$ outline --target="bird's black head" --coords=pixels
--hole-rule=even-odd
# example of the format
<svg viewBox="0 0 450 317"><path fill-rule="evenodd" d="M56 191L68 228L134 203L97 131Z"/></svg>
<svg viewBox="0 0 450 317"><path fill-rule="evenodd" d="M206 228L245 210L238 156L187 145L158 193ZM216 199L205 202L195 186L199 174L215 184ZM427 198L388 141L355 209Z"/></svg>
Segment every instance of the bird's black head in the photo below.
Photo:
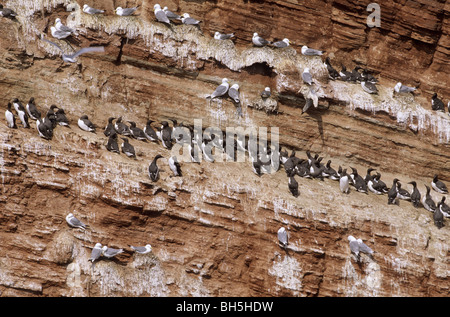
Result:
<svg viewBox="0 0 450 317"><path fill-rule="evenodd" d="M29 101L29 103L34 103L34 97L31 97Z"/></svg>
<svg viewBox="0 0 450 317"><path fill-rule="evenodd" d="M110 117L109 119L108 117L108 122L111 123L112 123L112 122L115 118L114 117Z"/></svg>
<svg viewBox="0 0 450 317"><path fill-rule="evenodd" d="M159 154L157 154L154 159L155 160L160 159L158 158L163 158L163 156Z"/></svg>

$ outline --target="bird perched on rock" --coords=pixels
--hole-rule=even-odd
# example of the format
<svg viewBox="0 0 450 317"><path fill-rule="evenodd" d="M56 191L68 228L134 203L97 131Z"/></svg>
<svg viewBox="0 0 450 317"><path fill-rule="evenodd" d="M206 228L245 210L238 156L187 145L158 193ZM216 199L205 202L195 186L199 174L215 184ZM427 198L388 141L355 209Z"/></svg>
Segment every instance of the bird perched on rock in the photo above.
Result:
<svg viewBox="0 0 450 317"><path fill-rule="evenodd" d="M183 18L179 15L169 10L167 6L166 5L163 9L163 10L167 17L170 21L177 20L181 21L182 19Z"/></svg>
<svg viewBox="0 0 450 317"><path fill-rule="evenodd" d="M69 63L75 63L79 55L94 52L104 52L104 46L86 47L79 50L73 54L65 54L61 47L55 43L48 40L42 37L41 39L44 41L49 43L59 49L62 53L62 58L64 62Z"/></svg>
<svg viewBox="0 0 450 317"><path fill-rule="evenodd" d="M162 10L160 5L159 4L155 4L154 7L154 13L155 17L158 22L164 23L170 26L170 20L167 16L165 12Z"/></svg>
<svg viewBox="0 0 450 317"><path fill-rule="evenodd" d="M303 81L309 85L312 85L313 83L312 75L310 74L309 69L310 68L305 68L302 74L302 77Z"/></svg>
<svg viewBox="0 0 450 317"><path fill-rule="evenodd" d="M333 80L339 79L340 77L339 73L331 64L329 57L326 57L324 64L327 68L329 78Z"/></svg>
<svg viewBox="0 0 450 317"><path fill-rule="evenodd" d="M65 113L64 109L60 108L59 107L55 114L56 122L59 124L57 125L65 126L69 126L69 121L65 114Z"/></svg>
<svg viewBox="0 0 450 317"><path fill-rule="evenodd" d="M370 94L376 94L378 93L378 89L376 86L376 84L370 81L368 81L367 76L363 76L361 80L361 86L363 89L365 91Z"/></svg>
<svg viewBox="0 0 450 317"><path fill-rule="evenodd" d="M446 197L444 195L441 200L441 201L438 202L437 209L438 207L444 216L445 217L450 218L450 208L445 202Z"/></svg>
<svg viewBox="0 0 450 317"><path fill-rule="evenodd" d="M272 43L272 45L276 48L284 48L289 46L290 44L290 43L289 39L285 38L283 40Z"/></svg>
<svg viewBox="0 0 450 317"><path fill-rule="evenodd" d="M95 133L96 126L90 121L87 115L84 115L80 117L78 121L78 125L82 130Z"/></svg>
<svg viewBox="0 0 450 317"><path fill-rule="evenodd" d="M117 140L117 133L114 131L109 135L108 140L106 147L108 151L120 154L119 146Z"/></svg>
<svg viewBox="0 0 450 317"><path fill-rule="evenodd" d="M270 44L271 42L266 40L258 35L259 34L255 32L253 35L252 40L253 45L260 47Z"/></svg>
<svg viewBox="0 0 450 317"><path fill-rule="evenodd" d="M17 128L17 126L15 122L15 116L13 113L11 108L12 106L11 102L9 102L7 106L7 110L5 112L5 117L7 122L7 126L10 128L18 129Z"/></svg>
<svg viewBox="0 0 450 317"><path fill-rule="evenodd" d="M430 193L430 187L426 185L425 184L426 190L426 194L422 199L422 204L427 211L434 212L436 209L436 205Z"/></svg>
<svg viewBox="0 0 450 317"><path fill-rule="evenodd" d="M349 176L346 171L347 171L347 169L343 169L342 173L340 175L340 180L339 178L340 185L340 189L342 193L348 194L349 192L350 177Z"/></svg>
<svg viewBox="0 0 450 317"><path fill-rule="evenodd" d="M394 94L397 93L397 94L406 93L410 93L414 92L417 88L413 87L411 87L404 85L400 82L399 82L395 85L394 90Z"/></svg>
<svg viewBox="0 0 450 317"><path fill-rule="evenodd" d="M124 123L122 121L122 116L120 116L116 121L114 125L114 128L117 133L124 136L131 136L131 131L129 127Z"/></svg>
<svg viewBox="0 0 450 317"><path fill-rule="evenodd" d="M435 174L432 181L431 182L431 186L435 191L440 193L443 194L448 194L448 190L445 184L446 183L444 183L438 179L438 176L439 175Z"/></svg>
<svg viewBox="0 0 450 317"><path fill-rule="evenodd" d="M261 92L260 96L262 97L260 98L266 99L270 97L271 95L271 91L270 87L265 87L265 89Z"/></svg>
<svg viewBox="0 0 450 317"><path fill-rule="evenodd" d="M304 45L303 45L301 49L301 53L304 55L309 56L318 56L323 55L324 51L308 48L308 46Z"/></svg>
<svg viewBox="0 0 450 317"><path fill-rule="evenodd" d="M216 31L214 35L214 39L219 40L225 40L230 39L234 37L234 33L224 34L217 31Z"/></svg>
<svg viewBox="0 0 450 317"><path fill-rule="evenodd" d="M283 248L286 248L288 244L288 235L286 229L283 227L282 227L277 231L278 240L280 244Z"/></svg>
<svg viewBox="0 0 450 317"><path fill-rule="evenodd" d="M298 197L299 195L298 186L298 182L296 181L294 175L295 177L296 172L294 171L292 171L290 176L289 177L288 182L288 186L291 193L294 197Z"/></svg>
<svg viewBox="0 0 450 317"><path fill-rule="evenodd" d="M14 98L12 103L17 113L18 117L22 124L24 128L29 128L30 126L28 120L28 115L25 108L22 103L17 99L19 98Z"/></svg>
<svg viewBox="0 0 450 317"><path fill-rule="evenodd" d="M137 127L135 122L133 121L128 121L130 124L130 128L131 136L136 139L139 140L143 141L147 141L147 137L142 129L141 129Z"/></svg>
<svg viewBox="0 0 450 317"><path fill-rule="evenodd" d="M167 121L163 121L162 123L161 121L161 126L157 132L156 130L156 133L161 141L164 148L171 149L173 145L172 142L172 129Z"/></svg>
<svg viewBox="0 0 450 317"><path fill-rule="evenodd" d="M84 4L83 7L83 12L89 14L93 15L98 14L104 13L104 10L101 10L94 8L91 7L86 4Z"/></svg>
<svg viewBox="0 0 450 317"><path fill-rule="evenodd" d="M130 144L127 138L121 138L124 142L122 143L121 148L122 152L128 156L129 157L136 158L136 155L134 147Z"/></svg>
<svg viewBox="0 0 450 317"><path fill-rule="evenodd" d="M182 176L181 166L178 161L176 156L171 156L168 161L170 169L171 169L175 177L176 176Z"/></svg>
<svg viewBox="0 0 450 317"><path fill-rule="evenodd" d="M69 213L66 217L65 219L69 226L76 228L86 229L87 227L88 226L74 216L72 213Z"/></svg>
<svg viewBox="0 0 450 317"><path fill-rule="evenodd" d="M137 253L142 254L146 254L151 252L152 250L152 248L150 244L146 244L145 246L134 246L130 245L131 249L132 249Z"/></svg>
<svg viewBox="0 0 450 317"><path fill-rule="evenodd" d="M202 22L191 17L190 16L188 13L184 13L181 20L182 20L182 23L188 25L195 25L197 26Z"/></svg>
<svg viewBox="0 0 450 317"><path fill-rule="evenodd" d="M228 93L229 97L234 101L234 103L238 104L240 103L239 92L239 86L238 84L234 84L229 88Z"/></svg>
<svg viewBox="0 0 450 317"><path fill-rule="evenodd" d="M51 34L54 38L59 39L59 40L64 39L68 37L73 33L69 32L68 32L57 30L55 26L50 26Z"/></svg>
<svg viewBox="0 0 450 317"><path fill-rule="evenodd" d="M404 200L411 200L411 195L406 189L402 188L402 186L400 182L397 182L397 198Z"/></svg>
<svg viewBox="0 0 450 317"><path fill-rule="evenodd" d="M36 126L39 136L45 139L50 140L52 139L53 135L53 128L52 124L50 120L44 120L49 118L47 117L41 119L41 117L39 117L36 121Z"/></svg>
<svg viewBox="0 0 450 317"><path fill-rule="evenodd" d="M56 18L55 21L55 25L54 25L57 31L70 33L71 34L75 34L76 36L76 30L67 26L62 23L60 18Z"/></svg>
<svg viewBox="0 0 450 317"><path fill-rule="evenodd" d="M11 9L7 8L4 8L2 4L0 4L0 16L12 19L15 19L17 17L17 13Z"/></svg>
<svg viewBox="0 0 450 317"><path fill-rule="evenodd" d="M356 168L350 167L352 170L352 174L351 172L350 177L352 181L352 183L356 190L359 192L367 193L368 191L367 185L365 181L362 177L363 176L359 175Z"/></svg>
<svg viewBox="0 0 450 317"><path fill-rule="evenodd" d="M138 8L138 6L130 8L123 8L119 6L114 10L116 14L116 15L123 16L129 16L133 15L133 14Z"/></svg>
<svg viewBox="0 0 450 317"><path fill-rule="evenodd" d="M407 183L413 185L413 190L410 196L411 201L414 207L416 207L416 208L420 206L421 196L421 195L417 187L417 183L414 181L410 181L412 182Z"/></svg>
<svg viewBox="0 0 450 317"><path fill-rule="evenodd" d="M160 170L157 164L157 160L163 156L159 154L155 156L155 157L149 166L148 172L149 174L150 179L154 182L156 182L159 178L160 174Z"/></svg>
<svg viewBox="0 0 450 317"><path fill-rule="evenodd" d="M373 255L374 251L369 247L360 239L355 239L351 234L348 238L351 253L355 254L356 257L358 262L360 261L360 253L364 253L370 256L370 257Z"/></svg>
<svg viewBox="0 0 450 317"><path fill-rule="evenodd" d="M90 257L88 260L89 261L93 262L100 258L100 257L102 254L102 245L100 243L96 243L93 249L92 250Z"/></svg>
<svg viewBox="0 0 450 317"><path fill-rule="evenodd" d="M154 121L149 119L147 122L146 127L144 127L144 132L148 140L153 141L151 142L156 142L158 141L158 137L155 131L151 125Z"/></svg>
<svg viewBox="0 0 450 317"><path fill-rule="evenodd" d="M111 258L123 252L123 249L120 249L110 248L106 246L103 246L102 249L102 255L108 258Z"/></svg>
<svg viewBox="0 0 450 317"><path fill-rule="evenodd" d="M108 122L104 130L104 135L108 137L112 134L114 133L115 135L116 131L114 127L113 120L115 120L115 118L113 117L109 117L108 120Z"/></svg>
<svg viewBox="0 0 450 317"><path fill-rule="evenodd" d="M38 111L36 106L34 97L31 97L29 101L26 106L26 109L28 114L31 119L36 120L37 120L37 118L41 117L41 113Z"/></svg>
<svg viewBox="0 0 450 317"><path fill-rule="evenodd" d="M223 77L222 82L215 90L212 94L206 97L208 99L212 99L223 96L228 92L229 86L228 79Z"/></svg>
<svg viewBox="0 0 450 317"><path fill-rule="evenodd" d="M396 177L393 181L393 185L391 187L388 192L388 204L395 204L397 201L397 184L399 180Z"/></svg>
<svg viewBox="0 0 450 317"><path fill-rule="evenodd" d="M434 223L438 229L442 228L444 225L444 216L439 207L438 208L436 208L433 214L433 217ZM438 205L439 206L439 202Z"/></svg>
<svg viewBox="0 0 450 317"><path fill-rule="evenodd" d="M440 111L444 112L445 109L444 104L439 98L438 99L437 93L434 93L432 97L432 110L436 111Z"/></svg>

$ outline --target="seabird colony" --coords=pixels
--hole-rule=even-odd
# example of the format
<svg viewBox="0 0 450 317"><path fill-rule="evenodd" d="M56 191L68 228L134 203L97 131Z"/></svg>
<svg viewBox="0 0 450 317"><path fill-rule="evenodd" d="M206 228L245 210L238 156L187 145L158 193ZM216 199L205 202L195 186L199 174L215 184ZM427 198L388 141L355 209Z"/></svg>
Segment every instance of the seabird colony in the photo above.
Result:
<svg viewBox="0 0 450 317"><path fill-rule="evenodd" d="M259 176L270 171L274 158L284 168L288 178L287 189L295 197L301 196L295 176L307 178L329 178L338 182L341 193L349 194L351 185L356 191L368 194L369 192L379 195L387 194L387 204L398 204L399 200L410 201L416 208L422 206L433 214L434 223L440 229L443 225L443 217L450 217L449 207L445 203L445 196L436 204L430 194L431 189L441 194L449 194L446 186L435 174L426 190L426 194L422 196L415 181L408 182L413 186L410 194L396 178L389 189L381 179L381 174L372 175L374 168L369 168L364 179L353 166L349 168L353 171L348 175L347 169L340 166L336 172L331 166L331 159L325 165L321 162L323 158L317 154L313 157L307 150L307 158L297 158L294 150L289 157L287 151L271 152L271 147L267 148L266 153L258 154L250 149L248 141L237 140L237 148L249 153L252 163L253 171ZM149 141L160 143L165 149L170 149L177 140L175 130L179 127L191 128L183 125L176 126L176 119L171 119L174 124L171 128L167 121L162 121L160 126L153 127L154 120L149 119L144 129L138 128L135 122L129 120L130 128L122 121L122 117L116 118L110 117L104 131L108 141L105 148L120 155L119 146L117 142L119 134L123 142L120 149L126 156L136 158L135 150L126 137L133 138L144 142ZM13 112L13 107L16 112L18 120L24 128L30 128L28 118L36 121L36 128L40 137L51 141L56 125L69 126L69 122L62 108L52 105L43 119L32 96L25 108L16 97L8 104L5 116L7 127L17 130L16 117ZM328 72L329 79L361 84L362 89L369 94L377 94L378 90L376 86L377 80L368 70L357 66L350 73L343 64L340 72L332 66L330 59L326 57L324 63ZM199 26L201 21L191 17L187 12L180 15L171 11L165 6L163 10L159 4L154 4L154 13L156 21L170 26L176 21L182 24ZM192 162L200 163L197 154L202 153L205 159L211 163L215 161L211 154L211 147L218 144L213 134L199 140L195 134L189 144ZM213 99L228 96L236 104L240 104L239 91L239 84L235 83L230 87L229 79L223 78L221 83L206 99ZM75 63L80 55L90 53L105 53L104 46L84 47L71 54L66 54L59 44L46 39L41 34L41 40L48 43L61 52L62 60L67 63ZM123 252L122 248L116 249L96 243L88 260L94 262L101 257L112 258ZM49 31L55 39L62 40L73 35L78 36L77 31L63 24L59 17ZM255 32L251 40L255 47L271 46L276 49L289 47L291 42L288 38L274 42L265 39ZM372 256L374 251L360 240L348 235L350 250L359 259L361 252ZM152 182L157 182L160 178L160 170L157 160L164 157L158 153L149 164L148 175ZM78 120L78 126L83 131L95 133L97 126L84 114ZM175 155L168 158L168 164L174 176L182 177L182 168ZM70 227L85 230L89 227L70 213L66 217L66 222ZM412 94L418 89L398 82L393 89L394 94ZM118 7L113 11L119 16L126 17L134 15L139 6L129 8ZM434 93L431 100L431 109L437 111L446 111L443 101ZM300 52L305 56L321 56L326 52L303 45ZM278 241L284 249L288 244L287 230L283 227L278 230ZM0 16L12 19L18 17L16 12L0 4ZM82 10L85 14L96 15L105 13L105 11L84 4ZM151 252L152 247L148 244L144 246L130 246L135 253L144 254ZM235 37L235 33L222 33L217 31L214 35L214 40L229 40ZM309 68L305 68L301 77L306 85L314 84ZM260 94L261 98L266 99L272 96L270 87L266 87ZM312 99L307 99L302 113L306 112L313 103ZM448 106L450 112L450 100Z"/></svg>

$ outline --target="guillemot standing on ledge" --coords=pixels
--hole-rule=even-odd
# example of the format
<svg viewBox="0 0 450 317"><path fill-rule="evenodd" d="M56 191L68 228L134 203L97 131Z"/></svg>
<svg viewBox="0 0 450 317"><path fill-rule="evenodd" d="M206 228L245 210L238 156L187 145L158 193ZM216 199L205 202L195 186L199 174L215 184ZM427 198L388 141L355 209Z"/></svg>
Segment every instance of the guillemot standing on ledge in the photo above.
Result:
<svg viewBox="0 0 450 317"><path fill-rule="evenodd" d="M436 205L430 194L430 187L426 185L425 186L427 191L425 196L423 197L422 202L423 205L425 209L431 212L434 212L436 209Z"/></svg>
<svg viewBox="0 0 450 317"><path fill-rule="evenodd" d="M29 101L26 106L26 109L30 118L34 120L36 120L41 117L41 113L38 111L36 106L34 97L31 97Z"/></svg>
<svg viewBox="0 0 450 317"><path fill-rule="evenodd" d="M411 201L414 207L416 207L416 208L420 206L421 195L417 187L417 185L415 181L410 181L412 182L407 183L413 185L413 190L410 197L411 199Z"/></svg>
<svg viewBox="0 0 450 317"><path fill-rule="evenodd" d="M155 156L155 157L149 166L148 170L149 176L150 179L154 182L156 182L159 178L160 174L159 172L159 168L157 165L157 160L163 156L159 154Z"/></svg>
<svg viewBox="0 0 450 317"><path fill-rule="evenodd" d="M8 103L7 109L5 112L5 116L7 123L8 127L11 128L17 129L17 126L15 122L15 117L11 109L12 105L11 103Z"/></svg>
<svg viewBox="0 0 450 317"><path fill-rule="evenodd" d="M123 142L121 148L123 153L130 157L136 158L136 156L134 147L130 144L127 138L122 138Z"/></svg>

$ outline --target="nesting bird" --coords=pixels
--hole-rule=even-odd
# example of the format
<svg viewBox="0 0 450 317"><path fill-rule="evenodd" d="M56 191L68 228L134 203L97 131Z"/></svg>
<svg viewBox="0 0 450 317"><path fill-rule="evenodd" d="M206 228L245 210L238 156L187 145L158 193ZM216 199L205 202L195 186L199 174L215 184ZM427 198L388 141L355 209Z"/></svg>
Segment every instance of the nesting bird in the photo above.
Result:
<svg viewBox="0 0 450 317"><path fill-rule="evenodd" d="M111 258L123 252L123 249L120 249L110 248L106 246L103 246L101 250L102 250L102 255L108 258Z"/></svg>
<svg viewBox="0 0 450 317"><path fill-rule="evenodd" d="M130 245L131 249L132 249L137 253L142 254L146 254L151 252L152 250L152 248L150 244L146 244L145 246L134 246Z"/></svg>
<svg viewBox="0 0 450 317"><path fill-rule="evenodd" d="M272 43L273 46L277 48L284 48L289 46L290 44L290 43L289 39L285 38L283 40Z"/></svg>
<svg viewBox="0 0 450 317"><path fill-rule="evenodd" d="M190 25L195 25L197 26L202 22L191 17L190 16L188 13L184 13L181 20L183 24Z"/></svg>
<svg viewBox="0 0 450 317"><path fill-rule="evenodd" d="M308 48L308 46L304 45L303 45L301 49L301 53L304 55L309 56L318 56L323 55L324 51Z"/></svg>
<svg viewBox="0 0 450 317"><path fill-rule="evenodd" d="M115 9L115 13L120 16L129 16L133 15L133 14L138 8L138 6L130 8L123 8L119 6Z"/></svg>
<svg viewBox="0 0 450 317"><path fill-rule="evenodd" d="M394 93L400 93L398 94L405 93L411 93L413 92L418 88L406 86L404 85L400 82L399 82L395 85L394 89Z"/></svg>
<svg viewBox="0 0 450 317"><path fill-rule="evenodd" d="M355 239L351 234L348 238L350 249L352 253L356 256L358 263L360 259L360 253L364 253L370 256L375 252L369 247L360 239Z"/></svg>
<svg viewBox="0 0 450 317"><path fill-rule="evenodd" d="M234 33L224 34L217 31L216 31L214 35L214 39L219 40L225 40L230 39L234 37Z"/></svg>
<svg viewBox="0 0 450 317"><path fill-rule="evenodd" d="M170 25L170 20L167 16L165 12L162 10L160 5L159 4L155 4L154 7L154 13L155 17L158 22L164 23L168 25Z"/></svg>
<svg viewBox="0 0 450 317"><path fill-rule="evenodd" d="M82 11L85 13L93 15L98 14L104 13L104 10L102 10L94 8L91 7L86 4L84 4L83 7Z"/></svg>

